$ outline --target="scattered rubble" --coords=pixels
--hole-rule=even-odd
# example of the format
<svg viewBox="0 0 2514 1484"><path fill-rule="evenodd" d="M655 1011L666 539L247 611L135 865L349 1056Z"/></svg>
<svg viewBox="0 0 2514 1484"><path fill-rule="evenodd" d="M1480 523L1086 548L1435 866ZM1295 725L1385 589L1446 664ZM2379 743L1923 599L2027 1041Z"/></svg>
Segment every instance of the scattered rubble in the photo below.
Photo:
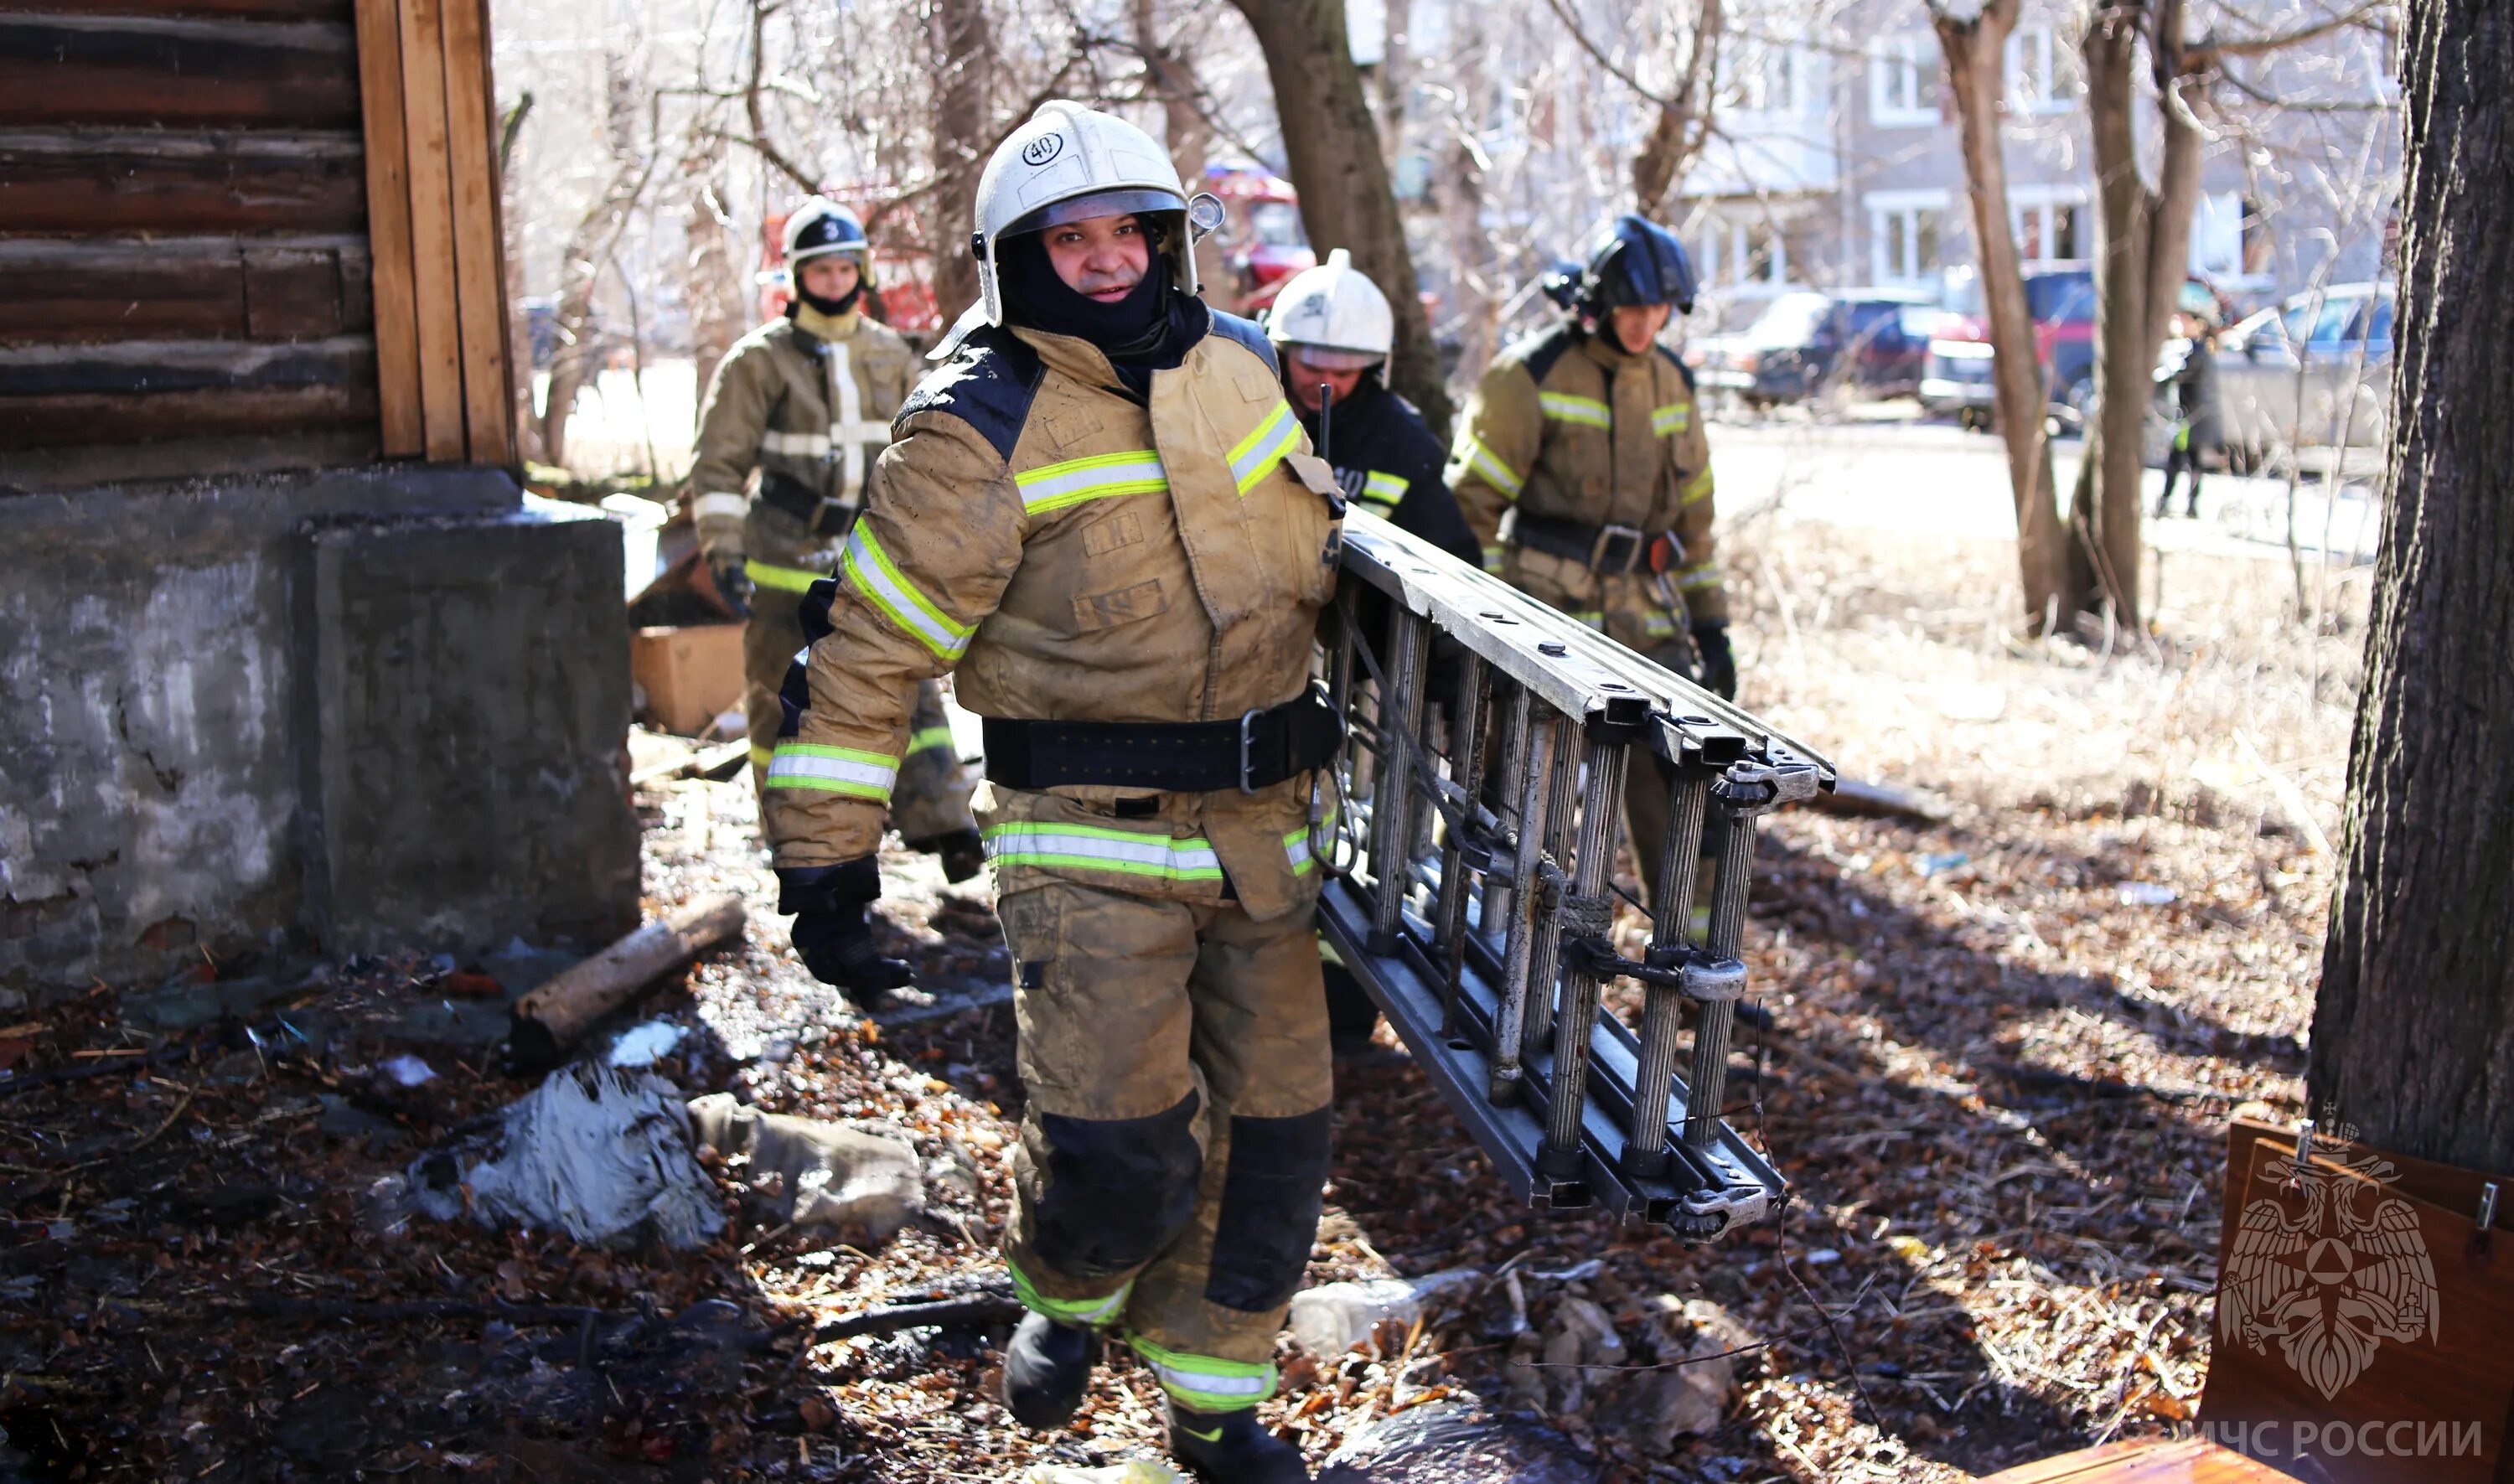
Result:
<svg viewBox="0 0 2514 1484"><path fill-rule="evenodd" d="M745 1178L764 1216L775 1223L852 1229L871 1245L888 1242L906 1223L924 1212L922 1168L914 1147L902 1140L805 1118L760 1112L723 1092L692 1100L688 1108L697 1143L712 1148Z"/></svg>

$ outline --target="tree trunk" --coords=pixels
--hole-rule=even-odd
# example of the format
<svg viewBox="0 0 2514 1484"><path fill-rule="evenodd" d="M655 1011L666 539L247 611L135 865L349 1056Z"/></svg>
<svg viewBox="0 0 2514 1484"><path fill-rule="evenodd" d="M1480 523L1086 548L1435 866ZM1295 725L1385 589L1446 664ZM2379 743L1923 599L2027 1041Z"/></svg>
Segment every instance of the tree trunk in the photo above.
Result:
<svg viewBox="0 0 2514 1484"><path fill-rule="evenodd" d="M1350 249L1355 264L1385 291L1397 317L1393 381L1445 441L1450 409L1399 213L1358 69L1352 59L1343 0L1232 0L1251 26L1264 54L1283 133L1288 166L1309 239L1321 255L1337 245Z"/></svg>
<svg viewBox="0 0 2514 1484"><path fill-rule="evenodd" d="M2147 340L2150 197L2138 170L2131 85L2143 5L2103 4L2090 16L2083 43L2097 200L2093 390L2095 415L2088 422L2084 460L2071 508L2071 560L2064 604L2076 614L2109 610L2123 631L2137 631L2141 443L2157 347Z"/></svg>
<svg viewBox="0 0 2514 1484"><path fill-rule="evenodd" d="M1479 375L1497 351L1499 261L1490 234L1483 223L1484 180L1488 162L1478 137L1488 101L1483 0L1461 0L1451 15L1452 40L1448 60L1453 77L1453 97L1445 129L1447 137L1435 154L1432 187L1452 252L1452 306L1460 366L1470 375Z"/></svg>
<svg viewBox="0 0 2514 1484"><path fill-rule="evenodd" d="M2021 588L2028 632L2043 633L2062 604L2063 541L2053 499L2045 412L2046 396L2016 244L2011 231L2000 128L2004 109L2005 47L2017 20L2018 0L1989 0L1974 17L1960 19L1932 4L1932 20L1945 56L1949 85L1956 102L1979 275L1991 333L1996 413L2007 448L2017 522Z"/></svg>
<svg viewBox="0 0 2514 1484"><path fill-rule="evenodd" d="M2514 8L2493 0L2424 0L2409 7L2403 62L2407 147L2390 474L2343 835L2344 878L2334 903L2312 1031L2308 1085L2312 1107L2353 1124L2369 1143L2413 1156L2497 1171L2514 1151L2514 588L2505 561L2514 544L2514 422L2503 412L2514 380L2514 119L2505 81L2514 75Z"/></svg>
<svg viewBox="0 0 2514 1484"><path fill-rule="evenodd" d="M1173 164L1191 194L1202 188L1213 130L1196 102L1196 89L1195 74L1173 40L1163 41L1158 30L1156 0L1135 0L1133 18L1137 48L1144 60L1150 85L1160 100L1163 112L1165 142ZM1197 276L1209 299L1227 282L1229 271L1219 233L1198 239L1194 249Z"/></svg>
<svg viewBox="0 0 2514 1484"><path fill-rule="evenodd" d="M721 130L694 131L683 163L685 246L683 298L689 313L697 386L706 389L716 366L744 331L746 318L741 270L731 251L733 225L726 208L726 143Z"/></svg>
<svg viewBox="0 0 2514 1484"><path fill-rule="evenodd" d="M1698 156L1709 132L1710 112L1701 80L1711 72L1722 23L1722 0L1697 0L1693 30L1674 88L1660 104L1651 127L1633 161L1632 176L1637 211L1653 221L1664 221L1672 193L1680 186Z"/></svg>
<svg viewBox="0 0 2514 1484"><path fill-rule="evenodd" d="M978 298L977 268L971 251L977 179L994 142L991 126L992 34L984 0L934 0L930 23L936 78L932 134L933 168L941 183L928 195L934 204L934 286L938 308L946 326Z"/></svg>

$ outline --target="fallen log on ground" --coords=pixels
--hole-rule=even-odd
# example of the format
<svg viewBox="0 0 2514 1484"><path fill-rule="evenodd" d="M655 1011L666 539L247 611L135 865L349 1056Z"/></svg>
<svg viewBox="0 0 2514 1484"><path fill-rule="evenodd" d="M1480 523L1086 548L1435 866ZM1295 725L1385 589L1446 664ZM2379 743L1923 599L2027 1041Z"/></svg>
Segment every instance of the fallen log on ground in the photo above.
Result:
<svg viewBox="0 0 2514 1484"><path fill-rule="evenodd" d="M531 1067L553 1065L598 1022L638 995L658 978L742 931L746 914L740 898L726 895L698 899L662 920L651 922L524 995L514 1006L509 1051L519 1065Z"/></svg>

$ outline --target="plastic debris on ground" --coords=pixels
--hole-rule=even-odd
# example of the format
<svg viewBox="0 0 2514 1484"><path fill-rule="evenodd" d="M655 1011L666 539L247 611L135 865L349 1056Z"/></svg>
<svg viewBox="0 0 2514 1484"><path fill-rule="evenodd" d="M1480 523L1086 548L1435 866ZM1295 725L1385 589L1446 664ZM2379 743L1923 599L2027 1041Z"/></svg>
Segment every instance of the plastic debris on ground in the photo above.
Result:
<svg viewBox="0 0 2514 1484"><path fill-rule="evenodd" d="M692 1156L687 1115L673 1087L659 1078L581 1065L558 1070L507 1109L497 1130L422 1155L408 1170L413 1200L422 1212L447 1222L468 1211L475 1223L561 1229L581 1243L630 1246L650 1235L672 1248L696 1247L724 1229L716 1185Z"/></svg>
<svg viewBox="0 0 2514 1484"><path fill-rule="evenodd" d="M685 1032L683 1028L669 1022L655 1021L642 1023L623 1032L613 1043L605 1059L609 1065L616 1068L643 1068L653 1064L679 1045Z"/></svg>

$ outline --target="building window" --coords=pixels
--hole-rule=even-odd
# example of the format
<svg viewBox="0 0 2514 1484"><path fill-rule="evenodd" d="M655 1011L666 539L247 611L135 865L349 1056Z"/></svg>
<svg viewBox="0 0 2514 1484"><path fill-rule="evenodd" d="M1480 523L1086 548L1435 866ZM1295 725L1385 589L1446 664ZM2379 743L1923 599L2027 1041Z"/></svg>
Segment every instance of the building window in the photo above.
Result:
<svg viewBox="0 0 2514 1484"><path fill-rule="evenodd" d="M1879 284L1914 283L1934 278L1940 268L1941 233L1949 199L1944 191L1874 192L1867 197L1870 226L1870 266L1872 279Z"/></svg>
<svg viewBox="0 0 2514 1484"><path fill-rule="evenodd" d="M2083 91L2074 60L2049 27L2031 27L2014 32L2009 53L2008 96L2012 110L2043 114L2067 111L2075 107Z"/></svg>
<svg viewBox="0 0 2514 1484"><path fill-rule="evenodd" d="M1789 115L1800 114L1811 89L1805 60L1796 49L1748 37L1721 55L1719 65L1727 82L1722 90L1731 99L1730 106L1738 112Z"/></svg>
<svg viewBox="0 0 2514 1484"><path fill-rule="evenodd" d="M1915 33L1884 38L1869 64L1871 121L1881 127L1909 127L1933 125L1941 121L1940 95L1941 52L1933 33Z"/></svg>
<svg viewBox="0 0 2514 1484"><path fill-rule="evenodd" d="M2090 256L2092 244L2087 233L2087 206L2081 201L2043 199L2011 202L2011 218L2021 258L2028 266L2082 260Z"/></svg>
<svg viewBox="0 0 2514 1484"><path fill-rule="evenodd" d="M1791 231L1761 213L1736 219L1708 218L1699 229L1695 267L1703 284L1736 289L1785 284L1798 253L1807 250L1804 240L1795 250L1790 241Z"/></svg>

